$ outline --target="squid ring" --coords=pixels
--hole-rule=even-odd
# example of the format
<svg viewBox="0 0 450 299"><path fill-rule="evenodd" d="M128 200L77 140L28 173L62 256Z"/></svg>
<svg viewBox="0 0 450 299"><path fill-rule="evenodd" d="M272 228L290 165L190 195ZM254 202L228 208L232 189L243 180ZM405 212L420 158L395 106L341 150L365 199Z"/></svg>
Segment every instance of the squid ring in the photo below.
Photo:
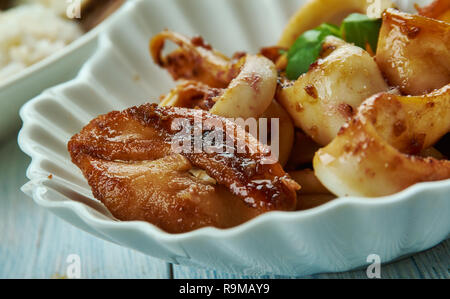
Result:
<svg viewBox="0 0 450 299"><path fill-rule="evenodd" d="M398 96L386 93L375 95L364 102L359 109L357 115L341 129L337 137L328 145L317 152L313 161L315 173L318 178L327 189L339 196L361 196L374 197L392 194L400 191L418 182L442 180L450 178L450 161L416 156L425 148L429 147L450 130L450 84L438 90L424 96Z"/></svg>
<svg viewBox="0 0 450 299"><path fill-rule="evenodd" d="M252 117L256 118L261 116L271 103L276 91L277 81L277 72L274 64L268 59L259 55L246 55L245 62L238 76L232 80L230 84L223 94L217 98L215 105L210 110L211 113L225 117L234 118L242 118L246 119Z"/></svg>
<svg viewBox="0 0 450 299"><path fill-rule="evenodd" d="M356 46L347 43L335 37L330 36L325 40L324 49L333 49L326 57L321 58L311 66L308 72L299 77L294 83L283 88L277 93L277 98L290 114L296 126L300 128L316 142L321 145L326 145L334 138L343 124L349 120L362 102L370 96L383 91L387 91L388 87L374 59L364 50Z"/></svg>

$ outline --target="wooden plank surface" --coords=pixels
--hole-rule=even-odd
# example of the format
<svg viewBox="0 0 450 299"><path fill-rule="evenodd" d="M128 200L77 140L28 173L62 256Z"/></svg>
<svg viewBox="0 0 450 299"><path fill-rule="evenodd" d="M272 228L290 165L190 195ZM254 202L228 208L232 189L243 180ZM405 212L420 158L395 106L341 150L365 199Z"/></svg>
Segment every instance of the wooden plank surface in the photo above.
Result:
<svg viewBox="0 0 450 299"><path fill-rule="evenodd" d="M381 266L381 277L386 279L393 278L442 278L450 279L450 240L448 240L427 251L416 254L412 257L406 258L396 262ZM173 265L173 278L214 278L221 279L244 278L296 278L294 277L272 276L261 277L241 276L228 274L210 270L204 270L194 269L177 265ZM302 278L316 278L320 279L327 278L332 279L345 278L359 278L363 279L367 278L366 269L362 270L358 270L341 273L321 274L304 277Z"/></svg>
<svg viewBox="0 0 450 299"><path fill-rule="evenodd" d="M80 257L81 273L81 278L169 278L169 265L165 262L99 239L72 226L34 203L32 199L23 194L19 189L26 181L25 172L29 162L29 158L21 152L16 144L15 137L1 143L0 151L0 278L58 278L65 277L68 265L66 261L69 255L76 254Z"/></svg>
<svg viewBox="0 0 450 299"><path fill-rule="evenodd" d="M229 274L168 264L162 261L96 238L70 225L38 206L18 189L26 182L25 172L30 159L22 153L16 144L16 137L14 136L1 142L0 153L0 278L60 278L65 277L68 264L65 259L71 254L76 254L80 256L81 266L81 277L86 278L255 278ZM391 264L382 266L381 271L382 278L450 278L450 240L448 240L430 250ZM343 273L314 275L306 278L366 278L365 269Z"/></svg>

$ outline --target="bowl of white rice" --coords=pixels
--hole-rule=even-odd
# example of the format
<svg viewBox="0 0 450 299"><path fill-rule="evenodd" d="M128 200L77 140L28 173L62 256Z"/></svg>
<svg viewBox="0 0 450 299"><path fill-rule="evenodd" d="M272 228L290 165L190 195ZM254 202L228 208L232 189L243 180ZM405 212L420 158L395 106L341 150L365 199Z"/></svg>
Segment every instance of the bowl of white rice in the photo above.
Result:
<svg viewBox="0 0 450 299"><path fill-rule="evenodd" d="M79 16L79 11L75 5L82 3L75 1L68 2L61 0L23 0L21 1L10 1L14 6L6 10L0 11L0 139L14 132L20 125L18 110L26 101L37 95L47 88L71 79L76 75L83 64L92 55L96 47L96 37L106 22L105 22L86 33L76 20L68 18Z"/></svg>

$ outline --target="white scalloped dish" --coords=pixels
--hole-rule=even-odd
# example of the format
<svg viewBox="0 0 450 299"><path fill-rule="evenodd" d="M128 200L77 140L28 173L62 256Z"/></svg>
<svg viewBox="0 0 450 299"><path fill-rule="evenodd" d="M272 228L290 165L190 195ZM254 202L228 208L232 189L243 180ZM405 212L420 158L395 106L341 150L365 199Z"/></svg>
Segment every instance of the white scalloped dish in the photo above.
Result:
<svg viewBox="0 0 450 299"><path fill-rule="evenodd" d="M156 102L160 94L165 93L174 85L170 76L153 63L148 52L149 38L167 27L188 35L200 34L216 48L227 54L243 49L256 53L260 47L275 44L288 18L305 1L297 0L282 1L272 0L193 0L189 1L179 0L164 1L150 0L146 1L131 1L124 6L116 19L100 37L99 48L96 53L85 65L76 79L48 90L25 105L20 112L24 124L19 136L19 143L23 151L33 158L26 174L30 181L23 188L35 201L74 225L99 237L174 263L252 275L273 274L302 276L316 273L344 271L365 265L368 254L379 254L383 263L431 247L450 236L450 180L417 184L397 194L381 198L340 198L313 209L295 212L270 212L234 228L223 230L209 227L182 234L169 234L148 223L139 221L122 222L115 220L102 204L94 199L88 185L79 169L71 163L67 147L68 140L93 118L100 114L122 109L147 102Z"/></svg>

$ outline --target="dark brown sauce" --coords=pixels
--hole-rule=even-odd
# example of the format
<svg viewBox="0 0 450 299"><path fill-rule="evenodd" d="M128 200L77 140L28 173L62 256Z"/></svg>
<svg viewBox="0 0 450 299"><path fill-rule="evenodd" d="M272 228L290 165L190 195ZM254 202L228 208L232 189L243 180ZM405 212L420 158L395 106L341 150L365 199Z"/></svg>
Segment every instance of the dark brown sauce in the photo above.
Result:
<svg viewBox="0 0 450 299"><path fill-rule="evenodd" d="M304 87L304 91L305 90L307 94L315 99L319 98L318 97L317 89L316 89L314 85L308 85Z"/></svg>

